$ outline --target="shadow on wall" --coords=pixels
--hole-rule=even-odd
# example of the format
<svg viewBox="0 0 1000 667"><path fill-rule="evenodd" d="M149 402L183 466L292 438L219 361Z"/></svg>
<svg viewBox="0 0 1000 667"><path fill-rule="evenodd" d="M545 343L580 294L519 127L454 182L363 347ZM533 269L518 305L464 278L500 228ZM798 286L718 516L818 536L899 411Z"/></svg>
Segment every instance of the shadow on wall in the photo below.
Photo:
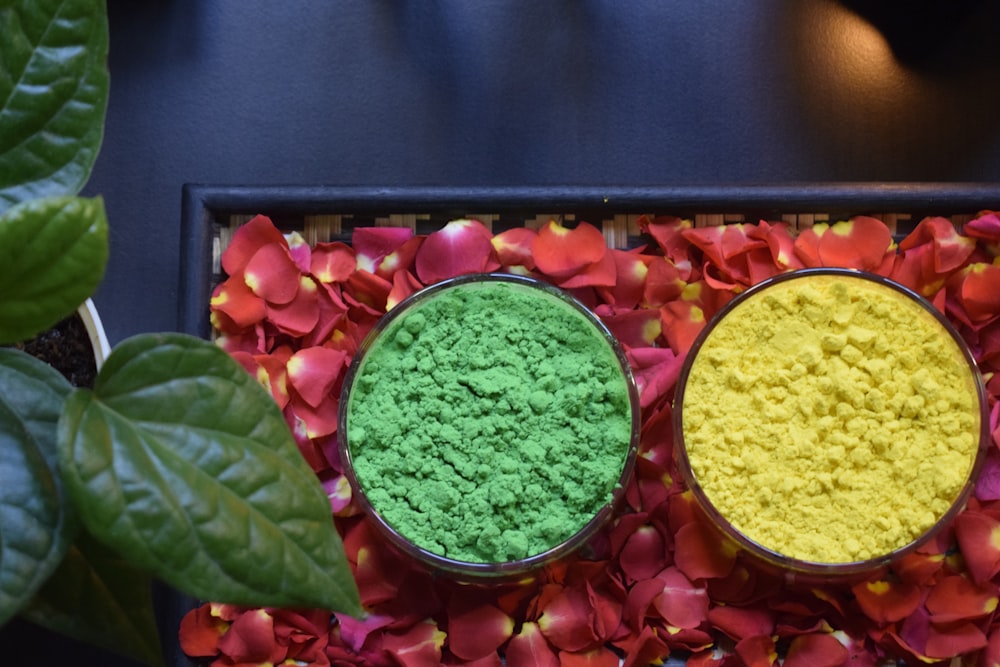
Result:
<svg viewBox="0 0 1000 667"><path fill-rule="evenodd" d="M993 0L808 0L785 0L784 24L780 31L788 72L796 96L790 102L797 110L783 112L789 118L798 118L811 143L819 148L833 169L847 179L870 180L970 180L976 164L1000 128L1000 52L995 45L995 31L1000 22L1000 2Z"/></svg>

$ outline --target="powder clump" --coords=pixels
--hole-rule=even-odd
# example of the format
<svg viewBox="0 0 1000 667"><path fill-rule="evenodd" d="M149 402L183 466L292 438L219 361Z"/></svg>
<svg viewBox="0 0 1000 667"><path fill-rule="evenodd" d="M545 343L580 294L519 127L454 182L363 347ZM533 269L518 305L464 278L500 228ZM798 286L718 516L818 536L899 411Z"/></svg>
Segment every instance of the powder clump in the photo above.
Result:
<svg viewBox="0 0 1000 667"><path fill-rule="evenodd" d="M615 350L599 329L572 305L535 287L501 280L459 284L442 290L394 319L365 353L350 391L347 412L347 439L355 474L370 503L398 533L428 551L465 562L502 562L537 555L571 537L610 501L631 444L632 418L628 384Z"/></svg>
<svg viewBox="0 0 1000 667"><path fill-rule="evenodd" d="M747 537L772 551L802 560L825 563L855 562L885 555L917 539L946 513L964 486L977 453L980 416L976 381L960 348L937 319L914 300L892 288L860 276L817 274L775 282L737 305L715 324L692 362L683 395L682 414L685 445L694 477L718 512Z"/></svg>

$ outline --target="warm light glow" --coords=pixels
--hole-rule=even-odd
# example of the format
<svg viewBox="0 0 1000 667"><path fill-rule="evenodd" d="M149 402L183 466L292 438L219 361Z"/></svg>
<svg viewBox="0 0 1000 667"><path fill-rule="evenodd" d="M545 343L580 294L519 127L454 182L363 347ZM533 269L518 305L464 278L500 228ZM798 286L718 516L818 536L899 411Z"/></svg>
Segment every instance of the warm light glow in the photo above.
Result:
<svg viewBox="0 0 1000 667"><path fill-rule="evenodd" d="M877 93L882 97L886 89L903 87L907 73L897 60L883 34L864 18L837 3L824 3L822 11L829 14L817 22L826 32L821 38L824 44L817 54L822 60L818 69L829 77L827 84L839 91L852 91L858 94Z"/></svg>

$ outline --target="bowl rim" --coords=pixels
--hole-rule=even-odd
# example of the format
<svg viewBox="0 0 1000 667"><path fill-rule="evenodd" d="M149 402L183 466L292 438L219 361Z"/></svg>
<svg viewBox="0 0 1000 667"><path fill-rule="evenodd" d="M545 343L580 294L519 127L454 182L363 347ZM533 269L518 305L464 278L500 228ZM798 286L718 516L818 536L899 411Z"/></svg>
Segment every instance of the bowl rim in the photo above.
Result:
<svg viewBox="0 0 1000 667"><path fill-rule="evenodd" d="M342 468L360 508L387 540L404 554L417 560L435 571L447 574L457 579L475 581L516 579L573 554L588 543L615 515L622 503L636 465L641 423L639 393L629 362L621 345L601 319L568 291L541 279L517 274L494 272L477 272L446 279L424 287L405 298L383 315L363 340L348 369L341 389L338 416L337 444ZM542 552L516 560L492 562L477 562L454 559L427 549L411 541L394 528L371 503L355 473L347 433L348 411L351 388L368 352L384 330L412 307L444 291L476 284L497 282L510 283L533 289L572 307L587 320L610 348L618 362L626 388L631 416L628 446L623 455L622 468L609 501L603 504L593 517L566 539Z"/></svg>
<svg viewBox="0 0 1000 667"><path fill-rule="evenodd" d="M968 344L947 317L922 295L900 283L879 274L858 269L834 267L812 267L788 271L760 281L737 295L721 307L697 335L682 365L678 379L673 404L672 425L675 459L681 478L694 497L698 506L722 534L752 556L787 573L824 578L838 578L872 573L916 550L940 533L965 507L984 464L990 443L989 408L984 379ZM786 282L821 275L865 280L888 288L907 297L934 317L957 346L970 371L978 401L979 435L974 458L963 486L946 511L916 539L887 553L859 561L833 562L813 561L787 556L749 538L722 516L696 479L688 459L683 427L684 395L691 369L702 345L723 318L741 304L773 286Z"/></svg>

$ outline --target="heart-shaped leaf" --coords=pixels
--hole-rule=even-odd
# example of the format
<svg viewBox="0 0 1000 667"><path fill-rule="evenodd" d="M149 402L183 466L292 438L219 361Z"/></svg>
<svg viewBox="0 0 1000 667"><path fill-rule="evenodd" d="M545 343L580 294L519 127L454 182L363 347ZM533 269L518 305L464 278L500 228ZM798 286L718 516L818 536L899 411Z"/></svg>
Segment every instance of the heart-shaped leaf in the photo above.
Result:
<svg viewBox="0 0 1000 667"><path fill-rule="evenodd" d="M108 227L102 198L55 197L26 202L13 207L0 217L0 345L27 339L49 328L76 310L83 301L93 293L103 277L108 255Z"/></svg>
<svg viewBox="0 0 1000 667"><path fill-rule="evenodd" d="M88 179L102 142L109 83L107 66L108 34L105 0L8 0L0 4L0 108L0 213L16 203L40 197L77 194Z"/></svg>
<svg viewBox="0 0 1000 667"><path fill-rule="evenodd" d="M282 415L270 395L226 353L212 343L181 334L141 334L122 342L105 361L93 391L77 390L70 397L59 425L60 464L84 522L93 535L169 584L197 598L247 605L317 607L353 614L361 613L357 591L332 520L329 502L319 482L301 456Z"/></svg>
<svg viewBox="0 0 1000 667"><path fill-rule="evenodd" d="M60 563L72 540L77 524L56 468L56 427L64 399L72 387L61 375L49 366L15 350L0 348L0 492L0 626L16 613L34 594Z"/></svg>
<svg viewBox="0 0 1000 667"><path fill-rule="evenodd" d="M152 579L147 573L139 571L82 531L59 567L25 609L20 613L22 617L51 630L134 659L148 665L162 665L163 659L153 604Z"/></svg>

